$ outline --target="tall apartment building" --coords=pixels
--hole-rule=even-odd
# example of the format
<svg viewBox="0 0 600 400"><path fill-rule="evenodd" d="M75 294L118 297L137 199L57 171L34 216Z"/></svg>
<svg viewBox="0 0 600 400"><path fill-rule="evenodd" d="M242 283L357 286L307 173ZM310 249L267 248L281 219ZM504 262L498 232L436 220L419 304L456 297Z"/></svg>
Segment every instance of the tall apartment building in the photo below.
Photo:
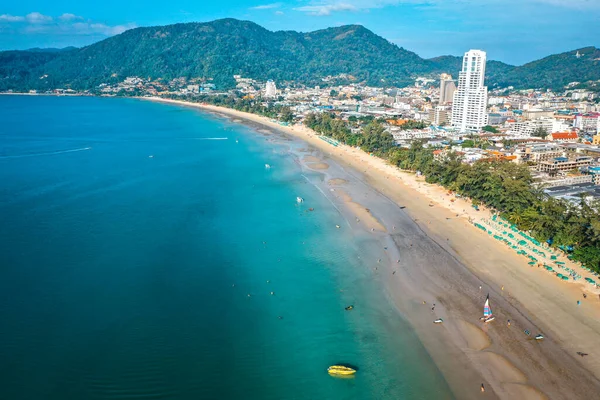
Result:
<svg viewBox="0 0 600 400"><path fill-rule="evenodd" d="M453 80L451 75L443 73L440 77L440 95L439 104L445 104L453 102L453 96L456 89L456 86Z"/></svg>
<svg viewBox="0 0 600 400"><path fill-rule="evenodd" d="M450 106L436 106L429 111L429 121L433 123L434 125L439 126L448 122L449 122L450 110Z"/></svg>
<svg viewBox="0 0 600 400"><path fill-rule="evenodd" d="M596 134L600 133L600 113L588 113L586 114L579 114L575 116L574 127L578 128L585 132Z"/></svg>
<svg viewBox="0 0 600 400"><path fill-rule="evenodd" d="M277 89L274 81L270 80L268 80L266 84L265 91L265 96L268 97L272 98L277 96Z"/></svg>
<svg viewBox="0 0 600 400"><path fill-rule="evenodd" d="M487 122L487 115L486 111L487 101L487 88L484 84L484 80L486 63L486 53L479 50L471 50L465 53L463 60L462 70L459 74L458 87L453 96L452 117L452 126L462 132L478 132Z"/></svg>

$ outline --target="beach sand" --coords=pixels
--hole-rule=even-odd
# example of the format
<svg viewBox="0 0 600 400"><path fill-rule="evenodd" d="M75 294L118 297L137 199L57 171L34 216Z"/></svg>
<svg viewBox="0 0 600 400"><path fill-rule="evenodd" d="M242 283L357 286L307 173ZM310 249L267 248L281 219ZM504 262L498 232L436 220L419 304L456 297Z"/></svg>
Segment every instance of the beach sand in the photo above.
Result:
<svg viewBox="0 0 600 400"><path fill-rule="evenodd" d="M315 150L302 159L305 167L327 174L327 183L334 191L326 195L346 209L348 223L356 225L355 218L360 219L362 228L369 228L386 249L388 261L377 273L394 304L410 323L447 381L455 396L460 399L588 399L597 398L600 390L600 352L594 352L600 340L600 301L597 295L582 299L583 284L565 284L539 268L530 268L525 259L474 227L468 220L477 220L490 215L486 210L475 211L466 200L456 199L453 203L443 188L425 183L413 174L401 171L382 160L345 145L335 147L318 138L316 133L302 126L284 127L263 117L218 107L163 99L152 100L194 107L265 127L269 133L282 132L309 143ZM483 304L489 292L496 320L488 324L479 322ZM540 343L531 339L539 332L547 338ZM431 322L441 316L444 324L435 325ZM486 388L486 393L479 393L482 382ZM590 354L579 358L577 350ZM531 336L525 335L524 330L530 330Z"/></svg>

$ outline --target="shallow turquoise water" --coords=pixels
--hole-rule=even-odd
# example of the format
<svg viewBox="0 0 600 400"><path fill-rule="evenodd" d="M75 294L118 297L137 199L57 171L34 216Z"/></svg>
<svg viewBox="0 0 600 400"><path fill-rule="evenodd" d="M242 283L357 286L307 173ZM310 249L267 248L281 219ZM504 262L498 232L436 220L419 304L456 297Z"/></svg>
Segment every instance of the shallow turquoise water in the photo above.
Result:
<svg viewBox="0 0 600 400"><path fill-rule="evenodd" d="M0 399L240 399L449 399L448 387L414 334L386 299L381 285L357 256L377 255L377 245L369 235L335 229L338 212L309 181L319 174L305 177L284 143L274 141L247 128L185 108L126 99L0 96L0 281ZM325 371L332 363L349 363L361 368L354 379L342 380L329 377ZM306 200L301 207L294 201L299 194ZM357 305L351 313L343 310L348 303ZM303 211L314 206L316 213Z"/></svg>

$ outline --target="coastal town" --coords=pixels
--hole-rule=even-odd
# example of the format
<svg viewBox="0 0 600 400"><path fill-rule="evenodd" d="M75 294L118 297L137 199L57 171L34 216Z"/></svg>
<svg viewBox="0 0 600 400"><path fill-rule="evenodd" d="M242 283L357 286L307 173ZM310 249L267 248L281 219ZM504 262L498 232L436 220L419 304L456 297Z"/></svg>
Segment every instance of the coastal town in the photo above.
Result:
<svg viewBox="0 0 600 400"><path fill-rule="evenodd" d="M342 120L378 119L393 138L398 146L407 147L415 140L421 141L425 147L432 147L436 158L441 159L451 152L459 154L463 162L471 164L480 159L500 159L528 165L537 184L550 196L577 202L584 195L589 198L600 198L600 92L600 82L594 85L571 82L559 91L531 89L517 90L512 87L487 89L484 82L486 55L484 51L472 50L465 54L465 63L462 71L450 71L435 77L417 77L413 86L401 88L371 87L352 83L341 86L331 86L330 82L353 79L344 74L322 78L323 86L308 87L292 82L262 81L252 77L235 76L236 88L225 91L220 90L207 78L179 78L168 81L138 77L128 77L118 83L98 85L95 91L76 92L70 89L57 88L49 92L57 95L156 96L190 100L223 96L248 100L269 107L284 107L291 112L289 120L283 123L302 122L307 115L313 113L329 113ZM458 74L458 79L454 79L452 74Z"/></svg>

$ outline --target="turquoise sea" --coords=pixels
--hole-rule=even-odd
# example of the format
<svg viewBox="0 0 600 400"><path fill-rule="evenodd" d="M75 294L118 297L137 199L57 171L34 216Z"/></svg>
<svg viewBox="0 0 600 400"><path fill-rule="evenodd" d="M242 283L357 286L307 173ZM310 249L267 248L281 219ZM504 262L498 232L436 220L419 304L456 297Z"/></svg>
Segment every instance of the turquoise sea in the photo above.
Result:
<svg viewBox="0 0 600 400"><path fill-rule="evenodd" d="M390 303L380 283L358 255L377 254L375 239L335 227L339 212L310 181L320 178L318 173L304 173L291 149L300 145L191 109L130 99L25 96L0 96L0 398L6 400L48 399L452 399L447 384L411 329ZM333 363L347 363L360 368L354 379L338 379L328 376L325 369ZM299 194L306 200L301 206L295 202ZM353 311L343 311L348 304L357 306Z"/></svg>

